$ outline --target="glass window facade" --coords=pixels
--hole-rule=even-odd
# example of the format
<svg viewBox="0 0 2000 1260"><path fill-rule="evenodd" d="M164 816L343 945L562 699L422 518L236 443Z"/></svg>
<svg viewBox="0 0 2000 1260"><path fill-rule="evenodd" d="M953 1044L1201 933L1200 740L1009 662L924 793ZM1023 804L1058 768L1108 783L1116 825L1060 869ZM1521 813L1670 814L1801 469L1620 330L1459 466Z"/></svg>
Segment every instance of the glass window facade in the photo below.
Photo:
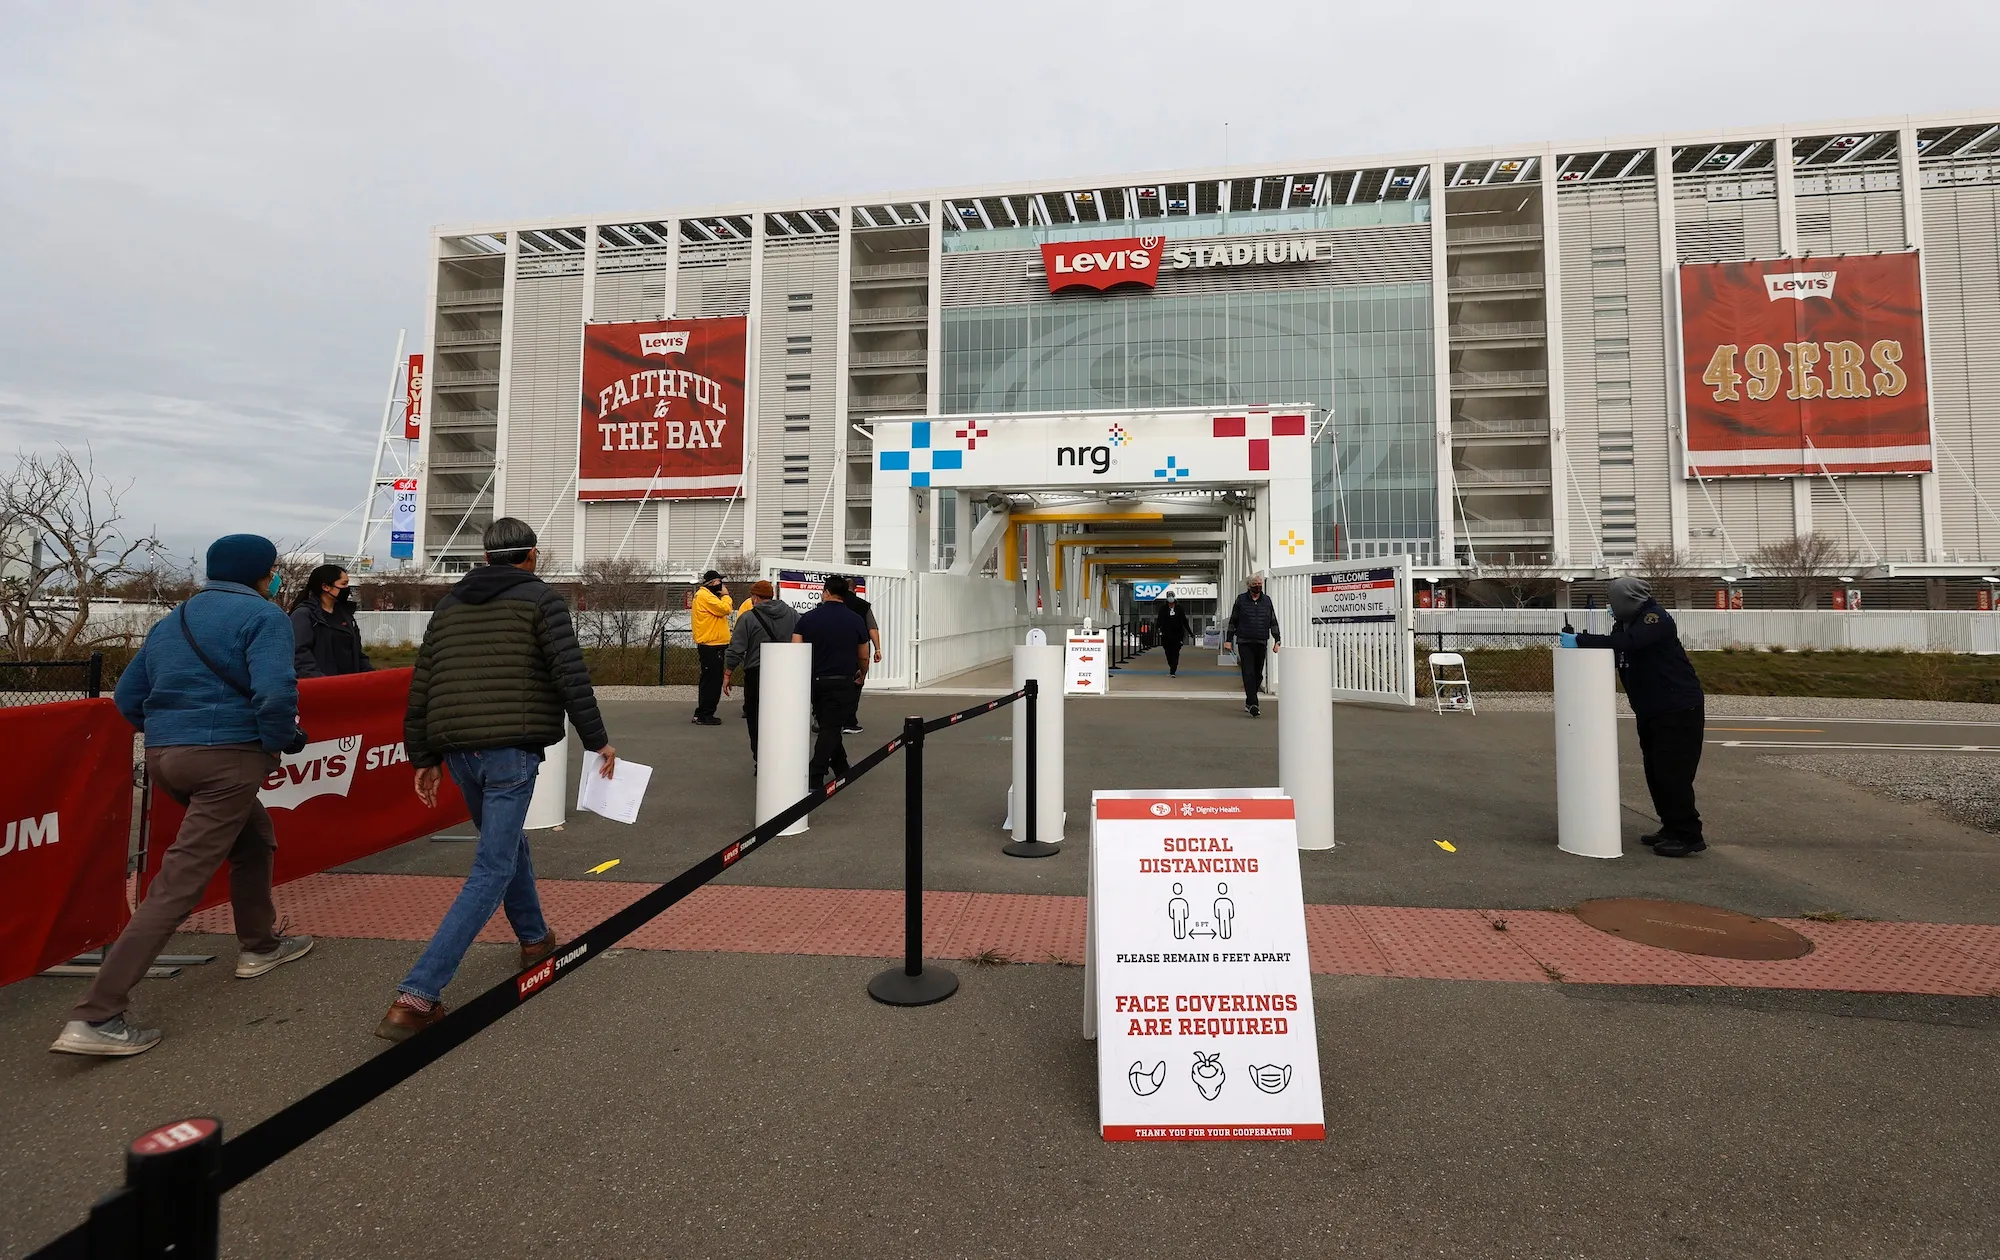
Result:
<svg viewBox="0 0 2000 1260"><path fill-rule="evenodd" d="M942 409L948 413L1015 412L1210 405L1311 404L1334 417L1314 448L1315 550L1318 559L1409 553L1434 558L1436 533L1435 404L1430 289L1421 283L1175 297L1090 297L998 307L946 309L942 314Z"/></svg>

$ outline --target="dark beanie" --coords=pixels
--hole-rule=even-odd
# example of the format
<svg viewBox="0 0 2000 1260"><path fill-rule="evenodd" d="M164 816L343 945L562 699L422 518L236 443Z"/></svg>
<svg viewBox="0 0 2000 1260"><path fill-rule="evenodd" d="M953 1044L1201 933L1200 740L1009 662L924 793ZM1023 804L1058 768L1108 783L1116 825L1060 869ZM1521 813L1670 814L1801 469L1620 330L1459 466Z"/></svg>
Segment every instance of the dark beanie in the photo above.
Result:
<svg viewBox="0 0 2000 1260"><path fill-rule="evenodd" d="M220 537L209 547L206 557L206 576L211 580L227 581L254 586L276 567L277 551L273 542L263 536L252 534L234 534Z"/></svg>

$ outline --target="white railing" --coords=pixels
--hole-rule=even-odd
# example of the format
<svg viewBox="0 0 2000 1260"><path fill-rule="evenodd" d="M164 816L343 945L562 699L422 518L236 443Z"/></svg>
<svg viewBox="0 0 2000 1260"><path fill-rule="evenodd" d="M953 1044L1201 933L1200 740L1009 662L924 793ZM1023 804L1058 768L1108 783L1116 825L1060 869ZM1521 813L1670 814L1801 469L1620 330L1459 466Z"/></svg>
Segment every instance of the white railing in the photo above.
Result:
<svg viewBox="0 0 2000 1260"><path fill-rule="evenodd" d="M1461 485L1547 485L1551 479L1551 472L1547 469L1520 468L1516 469L1487 469L1463 467L1453 469L1453 479Z"/></svg>
<svg viewBox="0 0 2000 1260"><path fill-rule="evenodd" d="M857 324L892 322L918 322L928 319L928 306L885 306L881 307L853 307L850 311L850 323Z"/></svg>
<svg viewBox="0 0 2000 1260"><path fill-rule="evenodd" d="M504 292L502 288L449 291L439 292L438 300L439 306L457 306L498 304L503 301Z"/></svg>
<svg viewBox="0 0 2000 1260"><path fill-rule="evenodd" d="M1500 241L1536 241L1542 238L1543 230L1540 224L1527 224L1450 229L1447 233L1447 244L1469 244Z"/></svg>
<svg viewBox="0 0 2000 1260"><path fill-rule="evenodd" d="M1481 419L1458 417L1451 422L1451 430L1453 438L1490 435L1546 435L1549 431L1548 421L1544 418L1503 418Z"/></svg>
<svg viewBox="0 0 2000 1260"><path fill-rule="evenodd" d="M1538 338L1546 335L1546 321L1506 321L1450 325L1448 329L1449 338L1453 341L1507 338Z"/></svg>
<svg viewBox="0 0 2000 1260"><path fill-rule="evenodd" d="M1377 560L1326 562L1307 567L1277 570L1267 575L1266 588L1273 601L1283 643L1332 647L1334 696L1339 699L1403 705L1415 704L1415 660L1410 617L1410 569L1407 555ZM1393 575L1393 621L1346 624L1313 624L1316 600L1311 587L1315 573L1349 577L1383 569ZM1273 687L1283 659L1283 649L1272 655Z"/></svg>
<svg viewBox="0 0 2000 1260"><path fill-rule="evenodd" d="M887 571L849 564L826 565L794 559L762 559L759 575L777 584L780 572L788 570L818 574L837 573L865 582L865 596L873 609L882 640L883 660L868 671L867 686L890 691L911 688L916 658L917 595L913 573L898 571Z"/></svg>
<svg viewBox="0 0 2000 1260"><path fill-rule="evenodd" d="M929 266L927 262L858 265L851 268L851 280L858 281L897 279L928 279Z"/></svg>
<svg viewBox="0 0 2000 1260"><path fill-rule="evenodd" d="M916 625L916 685L923 686L1008 657L1014 646L1022 642L1032 622L1018 607L1018 587L1013 583L990 577L933 572L917 574L918 602Z"/></svg>
<svg viewBox="0 0 2000 1260"><path fill-rule="evenodd" d="M1543 368L1522 370L1476 371L1456 372L1450 374L1450 383L1453 388L1504 387L1513 386L1542 386L1547 384L1548 374Z"/></svg>
<svg viewBox="0 0 2000 1260"><path fill-rule="evenodd" d="M1552 532L1552 521L1548 519L1460 519L1459 524L1460 532L1471 535L1544 535Z"/></svg>
<svg viewBox="0 0 2000 1260"><path fill-rule="evenodd" d="M900 366L904 365L922 367L927 364L927 351L921 349L909 350L865 351L852 352L849 357L850 367Z"/></svg>
<svg viewBox="0 0 2000 1260"><path fill-rule="evenodd" d="M1453 275L1448 277L1448 290L1455 291L1489 289L1538 288L1544 284L1543 273L1499 273L1493 274Z"/></svg>
<svg viewBox="0 0 2000 1260"><path fill-rule="evenodd" d="M1748 649L1885 650L1951 653L2000 653L2000 613L1962 611L1883 611L1671 609L1684 645L1692 650ZM1416 612L1417 634L1556 634L1565 621L1584 629L1587 615L1598 632L1608 631L1611 619L1605 610L1519 609L1459 609ZM1696 590L1707 589L1697 580Z"/></svg>

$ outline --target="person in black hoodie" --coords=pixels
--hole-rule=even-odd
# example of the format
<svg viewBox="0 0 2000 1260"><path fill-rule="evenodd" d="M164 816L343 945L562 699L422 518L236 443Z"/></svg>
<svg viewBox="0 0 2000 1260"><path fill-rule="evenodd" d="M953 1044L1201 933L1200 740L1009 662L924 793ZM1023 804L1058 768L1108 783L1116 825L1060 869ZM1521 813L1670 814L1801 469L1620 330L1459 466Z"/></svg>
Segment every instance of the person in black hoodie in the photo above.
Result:
<svg viewBox="0 0 2000 1260"><path fill-rule="evenodd" d="M1191 632L1190 622L1186 615L1178 609L1175 594L1170 590L1155 605L1155 625L1171 677L1176 676L1181 649Z"/></svg>
<svg viewBox="0 0 2000 1260"><path fill-rule="evenodd" d="M482 540L488 564L470 571L441 601L428 624L413 673L405 721L405 747L416 772L415 791L427 807L435 807L444 765L464 798L479 835L470 873L429 944L404 980L376 1035L398 1042L428 1027L446 1012L440 995L494 910L502 906L519 943L522 971L554 954L557 941L542 912L524 825L545 748L565 738L564 716L573 723L583 747L602 754L601 774L612 777L615 759L566 605L559 593L533 575L538 555L534 530L517 518L501 517L487 527Z"/></svg>
<svg viewBox="0 0 2000 1260"><path fill-rule="evenodd" d="M363 647L347 572L336 565L324 564L314 569L291 607L290 618L294 633L295 669L298 678L327 677L371 671L373 667Z"/></svg>
<svg viewBox="0 0 2000 1260"><path fill-rule="evenodd" d="M1640 577L1622 576L1609 581L1607 599L1616 621L1611 633L1564 632L1562 647L1607 648L1616 651L1615 665L1635 716L1646 780L1662 830L1641 838L1661 857L1683 857L1706 849L1694 788L1705 732L1705 695L1679 638L1673 617L1653 598L1650 584Z"/></svg>

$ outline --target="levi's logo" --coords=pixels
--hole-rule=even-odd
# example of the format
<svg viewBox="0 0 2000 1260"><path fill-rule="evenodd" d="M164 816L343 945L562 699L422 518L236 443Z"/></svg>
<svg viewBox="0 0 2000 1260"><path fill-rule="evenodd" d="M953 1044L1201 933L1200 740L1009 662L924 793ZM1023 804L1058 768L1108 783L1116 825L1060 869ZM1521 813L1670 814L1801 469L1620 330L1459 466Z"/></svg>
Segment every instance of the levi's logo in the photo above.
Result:
<svg viewBox="0 0 2000 1260"><path fill-rule="evenodd" d="M686 330L640 333L640 342L642 355L658 355L683 354L687 351L690 333Z"/></svg>
<svg viewBox="0 0 2000 1260"><path fill-rule="evenodd" d="M530 971L517 977L517 994L519 999L524 999L548 983L553 979L556 968L556 960L552 958L545 960Z"/></svg>
<svg viewBox="0 0 2000 1260"><path fill-rule="evenodd" d="M741 850L741 843L733 843L722 852L722 860L725 867L734 864L740 856Z"/></svg>
<svg viewBox="0 0 2000 1260"><path fill-rule="evenodd" d="M1804 300L1808 298L1832 298L1838 272L1824 271L1807 273L1767 274L1763 277L1769 299L1775 301L1785 298Z"/></svg>
<svg viewBox="0 0 2000 1260"><path fill-rule="evenodd" d="M1041 246L1049 291L1053 293L1072 286L1083 286L1101 290L1120 284L1135 283L1151 288L1156 287L1161 255L1159 236L1047 244Z"/></svg>
<svg viewBox="0 0 2000 1260"><path fill-rule="evenodd" d="M284 755L280 765L266 777L259 798L267 809L292 809L315 797L323 795L347 796L351 787L363 736L357 734L307 744L299 753Z"/></svg>

